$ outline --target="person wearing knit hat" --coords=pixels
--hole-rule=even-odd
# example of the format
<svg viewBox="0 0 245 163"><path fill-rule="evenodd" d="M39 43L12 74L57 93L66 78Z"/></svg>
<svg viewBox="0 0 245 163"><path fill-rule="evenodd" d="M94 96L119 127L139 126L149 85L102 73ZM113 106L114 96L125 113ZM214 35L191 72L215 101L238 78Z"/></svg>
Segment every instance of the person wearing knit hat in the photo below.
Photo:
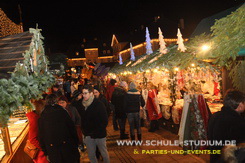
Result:
<svg viewBox="0 0 245 163"><path fill-rule="evenodd" d="M128 90L128 85L126 81L121 81L120 83L120 87L121 86L126 90Z"/></svg>
<svg viewBox="0 0 245 163"><path fill-rule="evenodd" d="M137 131L137 137L140 142L142 138L141 132L140 115L140 107L144 107L145 103L145 102L141 94L136 88L137 87L135 83L133 82L132 81L129 85L129 89L124 99L124 109L125 113L126 113L130 128L130 134L131 140L135 140L135 128Z"/></svg>
<svg viewBox="0 0 245 163"><path fill-rule="evenodd" d="M79 94L82 98L81 92L79 90L75 90L72 95L73 100L74 99L78 98Z"/></svg>
<svg viewBox="0 0 245 163"><path fill-rule="evenodd" d="M129 89L132 90L132 89L136 89L137 86L136 85L134 82L131 82L129 86Z"/></svg>

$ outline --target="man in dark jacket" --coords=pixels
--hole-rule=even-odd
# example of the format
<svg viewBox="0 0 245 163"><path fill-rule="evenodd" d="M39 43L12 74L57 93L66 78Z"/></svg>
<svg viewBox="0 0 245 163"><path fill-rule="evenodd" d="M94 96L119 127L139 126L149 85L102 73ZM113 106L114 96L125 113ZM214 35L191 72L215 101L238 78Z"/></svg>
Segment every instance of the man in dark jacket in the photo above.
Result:
<svg viewBox="0 0 245 163"><path fill-rule="evenodd" d="M126 118L127 118L126 114L124 110L124 99L126 94L127 94L126 90L126 85L124 84L123 86L123 81L122 81L119 86L115 87L114 90L112 94L111 102L114 106L116 119L118 120L119 127L120 131L120 139L128 139L128 135L125 132ZM125 87L123 87L124 85Z"/></svg>
<svg viewBox="0 0 245 163"><path fill-rule="evenodd" d="M55 94L51 94L46 97L46 105L43 111L39 120L39 135L41 147L48 159L53 163L78 163L80 158L78 147L78 139L74 123L73 122L67 113L61 106L57 105L57 97Z"/></svg>
<svg viewBox="0 0 245 163"><path fill-rule="evenodd" d="M110 162L108 153L106 145L106 128L108 123L108 119L105 106L104 105L99 99L94 98L93 91L93 87L90 85L85 85L82 90L83 98L82 104L83 108L77 108L80 114L82 122L82 130L85 137L84 141L87 147L88 155L91 162L97 162L96 156L95 151L96 153L96 146L98 146L100 152L103 158L104 162L108 163L109 162Z"/></svg>
<svg viewBox="0 0 245 163"><path fill-rule="evenodd" d="M228 91L225 97L223 102L224 106L222 107L221 111L217 112L210 118L208 128L208 139L213 141L222 141L222 146L210 146L211 151L212 150L221 150L223 146L224 145L225 145L225 140L232 141L236 141L236 144L243 143L245 142L245 118L240 115L244 113L245 107L245 94L239 91L232 90ZM220 155L211 155L210 158L210 162L216 162L220 161Z"/></svg>

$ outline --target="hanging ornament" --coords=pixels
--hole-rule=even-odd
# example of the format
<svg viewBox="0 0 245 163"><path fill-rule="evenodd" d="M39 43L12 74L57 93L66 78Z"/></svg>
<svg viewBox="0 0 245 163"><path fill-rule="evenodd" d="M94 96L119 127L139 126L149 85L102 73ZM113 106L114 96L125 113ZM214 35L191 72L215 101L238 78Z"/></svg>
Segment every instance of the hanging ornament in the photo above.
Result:
<svg viewBox="0 0 245 163"><path fill-rule="evenodd" d="M131 41L130 44L130 52L131 58L130 59L131 61L135 61L135 55L132 45Z"/></svg>
<svg viewBox="0 0 245 163"><path fill-rule="evenodd" d="M186 50L186 46L185 48L183 41L184 43L183 37L182 39L182 35L179 28L178 29L178 33L177 34L178 38L177 42L178 46L178 50L182 51L180 52L185 52Z"/></svg>
<svg viewBox="0 0 245 163"><path fill-rule="evenodd" d="M31 62L33 62L32 59L33 58L30 58L31 70L32 73L33 71L33 63Z"/></svg>

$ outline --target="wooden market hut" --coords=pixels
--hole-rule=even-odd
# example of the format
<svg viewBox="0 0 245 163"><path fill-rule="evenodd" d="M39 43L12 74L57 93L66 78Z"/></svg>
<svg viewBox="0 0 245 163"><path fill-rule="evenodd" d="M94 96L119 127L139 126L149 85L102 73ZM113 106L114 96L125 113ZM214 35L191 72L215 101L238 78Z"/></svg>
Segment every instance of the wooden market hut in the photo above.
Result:
<svg viewBox="0 0 245 163"><path fill-rule="evenodd" d="M13 72L16 66L17 61L18 62L23 62L25 58L24 59L23 53L26 51L30 50L31 45L34 35L34 34L29 31L24 32L0 38L0 79L9 79L11 76L11 72ZM26 123L25 127L20 129L22 130L14 142L11 142L11 135L9 130L8 127L1 128L1 133L3 137L5 155L2 159L1 162L26 162L24 163L32 162L32 160L24 153L23 149L28 136L28 123Z"/></svg>

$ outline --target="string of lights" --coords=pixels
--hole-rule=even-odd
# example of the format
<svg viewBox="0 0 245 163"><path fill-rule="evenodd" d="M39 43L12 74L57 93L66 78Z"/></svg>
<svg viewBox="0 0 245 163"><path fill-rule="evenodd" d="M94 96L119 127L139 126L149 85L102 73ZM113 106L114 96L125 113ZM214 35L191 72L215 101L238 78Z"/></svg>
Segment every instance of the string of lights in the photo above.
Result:
<svg viewBox="0 0 245 163"><path fill-rule="evenodd" d="M23 32L23 29L21 23L20 25L16 24L7 17L7 16L1 8L0 9L0 37L4 37L10 35L21 33Z"/></svg>

